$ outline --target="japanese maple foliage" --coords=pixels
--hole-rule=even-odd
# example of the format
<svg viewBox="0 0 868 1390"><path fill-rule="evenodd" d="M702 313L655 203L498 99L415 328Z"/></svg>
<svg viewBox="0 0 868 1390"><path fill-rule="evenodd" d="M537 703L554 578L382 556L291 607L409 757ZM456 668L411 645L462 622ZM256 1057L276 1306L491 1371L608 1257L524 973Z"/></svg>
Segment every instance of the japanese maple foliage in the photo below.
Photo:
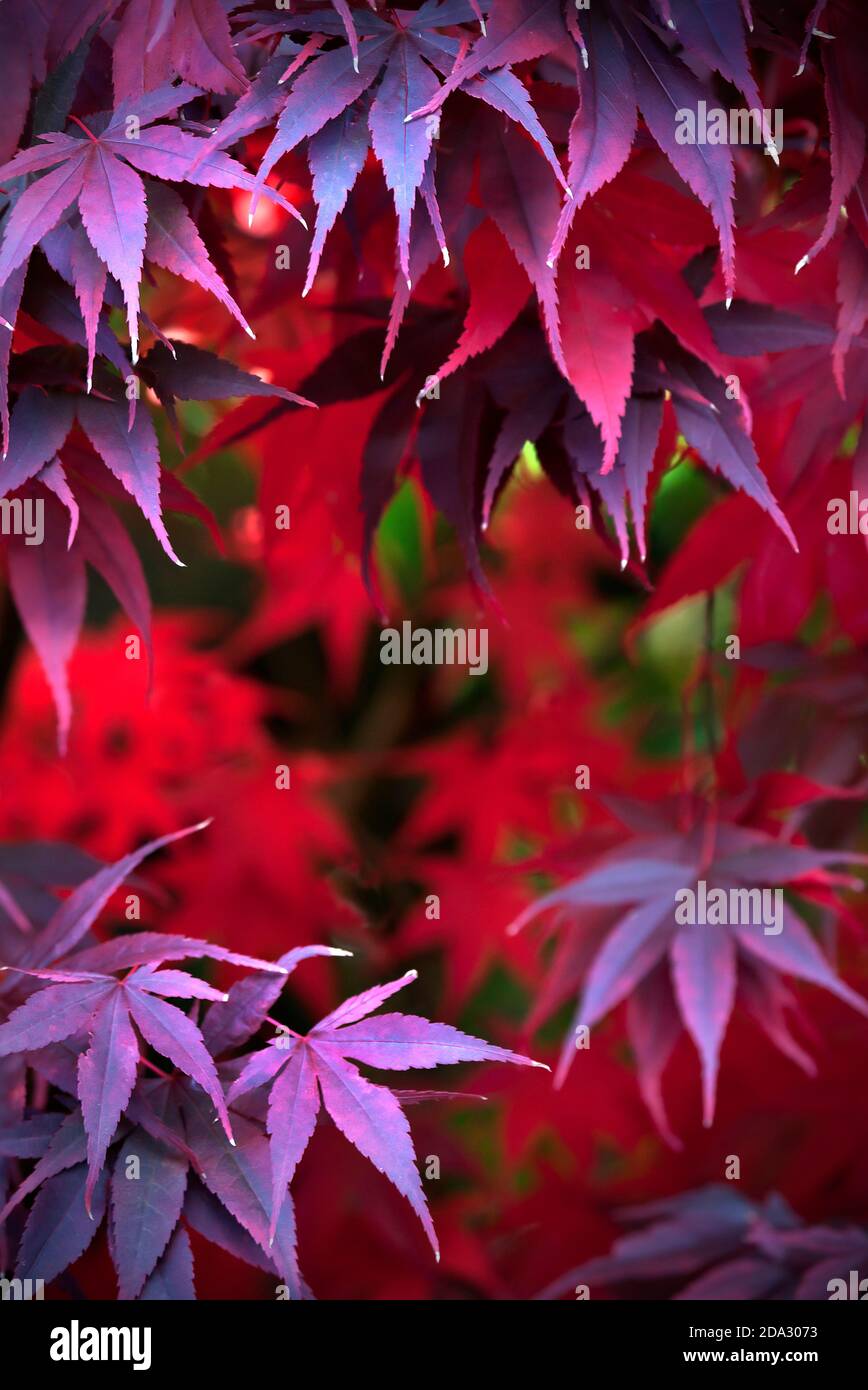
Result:
<svg viewBox="0 0 868 1390"><path fill-rule="evenodd" d="M462 1061L498 1061L542 1065L444 1025L397 1013L369 1018L410 976L347 1000L303 1038L280 1028L272 1047L230 1060L263 1027L288 975L306 958L348 954L327 946L297 947L270 963L196 939L145 931L90 945L91 929L105 904L146 856L181 836L151 843L83 880L35 932L5 894L5 914L19 938L4 945L6 978L0 982L5 1019L0 1025L0 1058L19 1058L19 1080L4 1098L3 1159L38 1159L7 1200L0 1218L5 1221L26 1197L37 1193L20 1238L16 1268L23 1279L36 1266L49 1281L79 1257L93 1238L111 1192L111 1249L121 1297L195 1297L186 1221L245 1259L244 1231L261 1249L255 1260L273 1267L296 1297L307 1292L296 1265L295 1226L287 1189L316 1125L320 1102L339 1129L411 1202L432 1245L438 1248L401 1103L415 1099L368 1082L348 1058L382 1069L414 1070ZM166 963L197 957L219 960L254 971L226 992ZM32 1117L20 1094L20 1078L31 1068L58 1093L58 1108ZM220 1204L207 1217L186 1216L187 1164ZM207 1001L218 1006L199 1023L169 999ZM67 870L61 853L53 870L50 849L43 847L42 881L60 881ZM224 1136L216 1137L207 1106L217 1114ZM168 1074L149 1059L155 1053L172 1064ZM126 1171L130 1154L146 1171ZM239 1118L229 1111L246 1094ZM123 1189L135 1177L134 1195ZM266 1110L262 1087L271 1089Z"/></svg>
<svg viewBox="0 0 868 1390"><path fill-rule="evenodd" d="M702 1063L704 1122L712 1124L721 1044L737 995L776 1044L809 1072L814 1068L787 1028L784 1010L794 1003L778 978L782 973L822 986L868 1016L868 1003L836 976L801 918L784 904L781 931L763 919L734 925L724 914L721 931L698 931L675 910L679 892L703 883L706 894L744 890L771 883L823 889L853 881L827 872L831 866L865 858L846 850L822 850L774 837L750 824L741 807L619 803L616 807L635 836L602 856L581 876L539 899L510 926L515 932L538 913L555 908L565 928L550 974L542 1008L552 1010L581 983L582 992L560 1060L557 1077L562 1082L577 1053L576 1029L592 1026L626 996L630 1000L629 1025L642 1092L661 1131L672 1140L661 1096L660 1078L681 1025L691 1034Z"/></svg>
<svg viewBox="0 0 868 1390"><path fill-rule="evenodd" d="M868 333L868 18L858 0L433 0L393 7L378 0L0 0L0 1270L45 1280L53 1297L494 1297L556 1296L583 1283L632 1296L822 1298L830 1279L866 1263L865 1124L856 1116L868 1016L865 935L868 521ZM382 625L485 635L484 664L384 661ZM680 895L779 895L780 923L680 920ZM475 1068L453 1091L430 1089L426 1071L450 1062ZM744 1154L748 1194L720 1186L723 1154ZM400 989L408 1012L379 1011Z"/></svg>

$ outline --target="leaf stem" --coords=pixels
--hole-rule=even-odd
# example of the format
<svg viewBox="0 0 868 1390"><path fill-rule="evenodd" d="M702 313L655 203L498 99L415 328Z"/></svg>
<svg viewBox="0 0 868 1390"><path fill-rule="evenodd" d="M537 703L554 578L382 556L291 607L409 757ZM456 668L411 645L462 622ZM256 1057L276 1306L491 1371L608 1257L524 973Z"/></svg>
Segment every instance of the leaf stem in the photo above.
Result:
<svg viewBox="0 0 868 1390"><path fill-rule="evenodd" d="M290 1035L297 1039L302 1040L303 1036L299 1033L278 1021L271 1016L266 1014L264 1017L264 1021L270 1024L281 1033Z"/></svg>
<svg viewBox="0 0 868 1390"><path fill-rule="evenodd" d="M141 1063L150 1070L162 1079L167 1081L171 1081L171 1076L146 1058L141 1058Z"/></svg>
<svg viewBox="0 0 868 1390"><path fill-rule="evenodd" d="M77 116L70 114L68 119L76 124L88 137L94 144L98 143L96 136L89 129Z"/></svg>

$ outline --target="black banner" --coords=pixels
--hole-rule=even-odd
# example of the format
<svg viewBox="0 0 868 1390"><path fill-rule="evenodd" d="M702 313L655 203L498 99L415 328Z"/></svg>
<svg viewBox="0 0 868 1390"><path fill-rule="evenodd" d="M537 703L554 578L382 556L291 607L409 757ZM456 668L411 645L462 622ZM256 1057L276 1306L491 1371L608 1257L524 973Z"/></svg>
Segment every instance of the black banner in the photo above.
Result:
<svg viewBox="0 0 868 1390"><path fill-rule="evenodd" d="M187 1302L96 1303L0 1301L0 1331L5 1349L19 1348L27 1369L58 1385L75 1376L126 1373L147 1376L218 1374L223 1385L230 1376L262 1378L296 1372L314 1356L330 1379L345 1368L348 1375L369 1374L377 1361L392 1365L388 1380L413 1378L422 1366L427 1379L437 1366L453 1373L481 1356L489 1372L506 1356L515 1375L514 1356L534 1355L549 1365L556 1356L575 1368L576 1379L603 1364L612 1373L636 1370L654 1374L683 1368L701 1375L709 1367L735 1368L761 1366L774 1371L798 1366L828 1376L858 1363L865 1350L868 1315L858 1299L817 1303L579 1302L538 1303L468 1302L391 1303Z"/></svg>

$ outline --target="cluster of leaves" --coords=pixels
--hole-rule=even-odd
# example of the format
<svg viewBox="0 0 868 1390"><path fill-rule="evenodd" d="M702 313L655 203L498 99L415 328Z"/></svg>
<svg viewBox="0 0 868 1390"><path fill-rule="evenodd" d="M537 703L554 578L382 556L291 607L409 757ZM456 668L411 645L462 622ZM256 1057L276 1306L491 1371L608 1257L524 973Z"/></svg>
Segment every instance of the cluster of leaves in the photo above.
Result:
<svg viewBox="0 0 868 1390"><path fill-rule="evenodd" d="M820 1226L803 1223L776 1192L757 1204L724 1186L713 1185L625 1210L618 1215L623 1223L638 1228L615 1241L611 1254L590 1260L547 1289L542 1296L554 1299L580 1283L593 1288L612 1286L632 1289L632 1297L659 1296L660 1287L670 1288L675 1299L708 1300L790 1299L815 1301L828 1299L832 1279L849 1289L852 1269L863 1268L868 1248L868 1231L858 1226Z"/></svg>
<svg viewBox="0 0 868 1390"><path fill-rule="evenodd" d="M825 1078L836 1063L812 1022L820 991L791 992L782 974L835 995L822 1032L859 1027L861 921L843 893L855 887L868 727L867 546L826 527L828 499L868 487L867 25L859 0L428 0L417 7L300 0L291 9L232 0L0 0L0 420L3 494L45 504L45 542L2 537L8 592L49 682L63 762L45 737L51 717L31 661L20 661L9 603L0 636L0 680L10 727L0 735L4 833L20 842L0 852L0 1146L18 1272L53 1278L92 1240L107 1207L106 1229L122 1297L189 1297L195 1232L299 1293L290 1182L317 1184L299 1165L321 1110L401 1192L434 1241L402 1107L431 1093L390 1091L366 1081L349 1060L414 1070L442 1061L526 1059L402 1015L367 1015L435 955L448 1016L485 1014L492 971L510 972L508 1013L547 1047L565 1030L558 1079L572 1088L543 1101L517 1078L508 1119L509 1150L525 1164L511 1207L502 1190L476 1210L459 1277L486 1294L534 1290L574 1256L555 1249L535 1285L527 1239L515 1234L564 1223L575 1183L554 1220L534 1191L550 1184L552 1134L588 1173L598 1160L587 1117L615 1131L634 1176L648 1162L635 1083L688 1188L710 1176L698 1161L694 1112L710 1127L729 1124L747 1018L791 1064ZM482 595L511 625L492 625L492 675L470 698L452 672L418 685L372 675L372 598L385 611L474 622ZM223 809L208 837L210 858L185 844L158 870L171 891L174 935L145 932L98 943L87 935L137 856L94 879L97 864L69 847L20 843L38 837L87 844L102 860ZM310 986L304 1010L323 1020L242 1051L262 1028L287 975L320 938L351 944L365 962L352 999ZM671 918L676 888L704 879L710 886L788 886L781 936L756 928L685 932ZM791 1297L817 1242L768 1213L763 1246L742 1255L755 1212L725 1210L748 1286ZM782 147L679 144L676 110L746 105L784 108ZM87 566L98 572L159 661L152 705L119 653L125 633L86 633ZM817 1189L862 1201L855 1140L812 1162ZM192 609L220 588L224 624L159 620L152 634L150 590ZM504 931L550 911L558 934L536 1001L531 934ZM170 962L196 957L254 972L226 992ZM690 649L683 669L654 663L661 629ZM570 772L577 757L593 767L593 790L577 811ZM680 1061L685 1032L700 1053L703 1105ZM696 1271L716 1245L716 1216L685 1239L699 1249ZM228 577L217 572L184 514L210 529ZM292 797L275 797L273 769L292 746ZM574 1045L576 1025L599 1025L591 1067ZM258 467L258 508L236 450L252 448ZM310 1200L328 1251L333 1200ZM739 634L741 663L716 662L720 639ZM691 600L719 592L703 636ZM595 535L574 528L575 508L587 509ZM166 463L178 445L190 487ZM276 509L293 514L291 533L272 525ZM204 942L219 913L223 949ZM141 1159L143 1180L127 1183L128 1159Z"/></svg>
<svg viewBox="0 0 868 1390"><path fill-rule="evenodd" d="M46 535L38 554L16 535L7 546L10 587L28 635L40 655L57 703L61 752L65 747L71 714L66 670L84 619L87 564L99 571L149 645L150 603L139 559L108 500L130 496L171 560L181 565L167 534L162 508L189 513L210 525L212 519L198 501L161 463L157 431L141 393L151 391L177 429L175 401L247 394L275 395L297 405L307 402L199 349L170 342L140 309L140 283L148 265L163 268L211 292L252 336L252 331L215 265L185 200L195 188L253 188L253 179L235 159L217 153L192 170L203 141L173 119L185 104L202 96L201 88L170 80L180 70L171 58L163 79L143 87L129 69L148 47L129 33L142 14L130 5L115 39L114 97L105 88L97 30L117 6L86 6L76 25L43 31L15 0L8 0L2 17L30 32L34 75L42 74L51 59L59 65L31 101L30 83L16 83L3 140L6 155L15 147L29 116L32 142L0 167L5 204L0 262L0 315L6 335L0 354L0 415L3 437L3 490L44 506ZM221 7L186 4L166 7L153 35L161 68L160 35L170 25L166 42L179 61L222 90L215 67L214 13L225 33L224 53L240 77ZM122 347L109 321L111 310L125 306L130 348ZM158 341L139 361L139 320ZM10 43L5 50L19 75L23 71L20 48ZM277 191L267 190L274 202L300 216ZM89 125L73 108L81 91ZM107 98L108 111L94 106L94 92ZM58 6L49 5L44 19L56 21Z"/></svg>
<svg viewBox="0 0 868 1390"><path fill-rule="evenodd" d="M795 551L793 527L776 502L755 446L747 394L731 394L731 357L830 345L821 323L777 312L791 291L758 284L753 270L761 219L744 247L734 228L735 162L728 144L678 144L675 111L714 104L715 75L738 90L753 110L763 108L746 43L772 54L777 82L822 61L831 135L832 188L825 154L806 161L802 141L784 135L783 161L756 151L742 175L756 205L765 193L778 200L798 171L800 191L771 216L780 255L781 228L798 229L789 280L836 239L841 304L832 363L842 396L845 357L864 327L861 265L866 249L859 182L864 154L864 113L851 56L864 42L863 23L854 6L833 7L836 42L813 48L818 15L757 6L749 29L738 0L708 10L699 0L677 5L596 4L585 28L571 5L519 0L495 6L485 33L475 32L470 5L433 5L361 19L361 44L322 44L342 23L322 10L279 18L254 15L244 35L263 41L279 33L317 31L286 67L276 56L207 142L217 151L280 116L257 177L257 189L281 156L306 144L319 218L304 289L310 290L324 240L363 169L369 139L396 203L399 269L391 308L377 311L385 322L379 374L390 392L371 428L361 468L369 544L399 469L416 460L432 499L457 530L479 583L478 537L525 440L539 442L542 464L561 488L609 513L624 564L628 563L630 510L641 563L645 560L644 516L651 478L670 457L676 428L694 454L767 512ZM369 329L343 345L310 385L322 405L382 390L372 367L377 337ZM456 318L453 296L410 310L411 291L442 255L466 291L467 309ZM370 198L352 205L364 228L381 214ZM563 131L568 156L565 176L549 132ZM744 298L736 298L736 247L747 285ZM838 211L844 202L855 228L838 234ZM637 111L659 153L637 138ZM720 244L721 273L709 257L715 232ZM404 351L393 355L404 318ZM811 86L793 86L794 103Z"/></svg>
<svg viewBox="0 0 868 1390"><path fill-rule="evenodd" d="M712 1125L721 1045L736 1001L755 1018L770 1040L811 1076L816 1068L787 1028L785 1009L797 1004L778 976L785 974L823 987L868 1016L868 1002L839 979L803 919L785 903L779 933L757 921L742 925L727 923L709 932L679 921L673 905L681 888L703 882L708 893L786 885L834 909L834 885L861 887L860 882L827 872L830 865L865 861L864 856L847 850L824 850L784 840L751 823L757 807L741 797L710 807L707 802L617 802L613 808L631 837L598 858L587 872L533 902L510 927L514 932L542 912L556 910L563 929L535 1017L541 1020L583 986L561 1056L556 1080L563 1081L576 1055L576 1030L593 1026L623 999L629 998L628 1023L642 1093L663 1135L676 1147L661 1096L661 1077L682 1025L695 1043L702 1066L704 1123Z"/></svg>
<svg viewBox="0 0 868 1390"><path fill-rule="evenodd" d="M56 692L63 740L70 717L64 672L81 623L85 561L105 571L134 623L147 622L136 557L99 510L104 555L97 557L89 487L112 497L114 481L134 499L173 559L160 505L202 512L161 465L153 425L136 401L141 386L187 399L270 392L213 359L177 364L160 390L174 346L140 310L140 282L148 266L162 267L208 290L251 332L226 281L231 272L204 189L247 189L252 219L260 195L304 221L267 178L283 157L306 151L317 217L303 294L313 285L328 235L343 211L360 248L383 220L383 206L369 178L371 148L393 199L397 226L396 288L387 319L382 353L373 328L348 339L311 379L309 393L323 406L382 390L372 363L379 355L388 393L371 424L359 478L369 547L399 470L416 458L433 501L458 530L477 582L484 584L477 539L525 440L534 440L556 485L611 517L623 563L628 561L630 513L643 573L646 499L679 431L687 449L764 509L793 550L795 524L779 507L755 442L747 395L728 392L730 356L785 351L780 395L793 399L792 355L821 356L844 397L845 361L854 380L836 414L859 412L867 228L862 209L865 116L854 59L866 37L859 8L844 1L822 7L836 41L826 40L818 7L726 4L709 13L702 0L600 4L584 18L565 0L503 0L490 12L468 0L431 0L414 11L305 4L286 13L203 0L145 6L119 3L44 6L36 19L16 0L4 0L4 22L27 37L7 50L13 71L0 152L6 202L0 258L0 316L21 341L1 344L0 386L9 491L25 488L49 503L51 572L10 545L15 598ZM830 146L785 132L782 159L747 150L738 173L755 207L769 193L777 202L796 171L797 188L745 234L735 234L736 160L729 144L679 144L674 113L735 89L753 110L763 106L752 58L788 84L793 131L825 116L812 105L822 69ZM794 293L755 275L766 236L779 254L787 234L812 272L831 243L839 263L837 327L779 311ZM441 259L469 303L421 301L394 348L416 284ZM275 130L255 177L225 149L272 125ZM33 390L51 402L53 424L36 448L28 431ZM124 305L130 358L114 337L106 314ZM140 324L159 341L136 373ZM198 120L212 101L232 108L213 126ZM443 394L419 411L416 399L432 380ZM764 387L763 411L777 404L774 381ZM64 556L62 506L71 516ZM788 499L800 479L781 478ZM299 398L271 387L294 410ZM829 412L817 410L826 437Z"/></svg>
<svg viewBox="0 0 868 1390"><path fill-rule="evenodd" d="M37 1160L6 1201L0 1219L4 1224L26 1198L37 1192L17 1243L15 1277L53 1280L84 1253L110 1205L110 1246L121 1298L195 1298L188 1226L240 1258L277 1273L291 1297L309 1296L297 1266L295 1220L288 1187L315 1130L320 1104L343 1135L409 1200L437 1254L438 1247L402 1106L429 1095L393 1091L367 1081L350 1058L381 1070L419 1070L456 1062L506 1061L534 1066L530 1059L412 1015L373 1013L416 972L347 1000L304 1036L283 1028L262 1048L240 1058L237 1051L258 1035L293 969L306 958L347 954L325 945L294 948L272 963L191 938L145 931L94 944L90 930L112 894L127 881L143 859L189 831L153 842L93 874L84 859L53 845L34 845L8 857L12 879L26 902L53 903L51 888L75 874L77 886L36 931L10 889L2 888L4 957L17 963L3 966L0 1054L5 1070L0 1129L3 1188L7 1187L17 1160ZM194 957L226 962L253 972L226 991L166 964ZM29 1072L56 1096L57 1104L32 1108L27 1102ZM185 1013L168 999L210 1002L205 1019ZM168 1073L150 1060L155 1054L172 1065Z"/></svg>

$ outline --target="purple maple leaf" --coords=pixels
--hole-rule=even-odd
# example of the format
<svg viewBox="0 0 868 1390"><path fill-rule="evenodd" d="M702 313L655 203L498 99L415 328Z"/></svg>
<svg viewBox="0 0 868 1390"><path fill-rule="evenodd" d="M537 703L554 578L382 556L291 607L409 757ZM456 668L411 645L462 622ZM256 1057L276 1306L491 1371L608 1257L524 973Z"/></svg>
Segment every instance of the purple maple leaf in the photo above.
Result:
<svg viewBox="0 0 868 1390"><path fill-rule="evenodd" d="M777 839L758 830L724 821L715 825L698 816L689 831L672 826L673 808L663 805L654 810L658 833L643 833L604 855L590 870L532 903L509 927L512 934L543 912L555 909L565 930L545 993L531 1021L533 1027L580 988L579 999L556 1073L556 1085L562 1085L576 1055L575 1034L579 1027L590 1027L629 997L628 1028L636 1053L640 1089L660 1131L675 1148L679 1146L669 1127L660 1089L661 1075L682 1025L693 1039L701 1062L704 1124L713 1123L720 1049L736 1000L750 1010L774 1044L811 1074L814 1065L790 1033L783 1011L794 1003L778 977L783 974L818 985L867 1016L868 1003L838 977L801 917L781 899L781 930L768 932L756 915L704 925L678 919L678 895L685 892L746 891L768 885L806 885L813 881L849 883L826 872L830 865L865 862L866 857L846 850L822 850ZM615 813L631 813L632 804L620 803Z"/></svg>
<svg viewBox="0 0 868 1390"><path fill-rule="evenodd" d="M538 1296L543 1299L556 1299L582 1282L592 1288L600 1286L635 1288L669 1286L675 1300L822 1300L851 1297L853 1269L858 1280L868 1268L868 1231L859 1226L809 1226L802 1223L782 1197L773 1192L761 1202L754 1202L721 1185L709 1186L620 1211L619 1220L635 1229L615 1240L610 1254L593 1258L558 1279Z"/></svg>
<svg viewBox="0 0 868 1390"><path fill-rule="evenodd" d="M399 979L352 997L319 1022L306 1037L285 1033L248 1059L228 1092L229 1103L264 1084L270 1086L267 1125L271 1141L272 1179L270 1238L276 1230L288 1186L312 1136L321 1104L349 1141L383 1173L412 1205L436 1253L438 1246L415 1161L411 1136L401 1105L389 1090L366 1080L349 1058L377 1068L399 1070L427 1068L464 1061L503 1061L532 1066L544 1065L465 1034L449 1025L432 1023L419 1017L394 1013L368 1018L384 1001L417 977L412 970Z"/></svg>
<svg viewBox="0 0 868 1390"><path fill-rule="evenodd" d="M165 84L141 97L121 102L110 116L92 118L90 127L72 117L79 128L73 136L53 131L0 167L0 179L12 179L35 173L43 175L19 194L6 219L0 254L0 287L27 261L35 246L56 228L77 202L86 237L105 269L120 284L126 305L133 363L138 359L139 288L148 237L149 213L142 173L171 181L190 181L202 186L254 188L253 179L235 159L216 151L200 159L205 141L173 126L156 123L200 93L194 86ZM171 200L158 201L153 239L159 265L169 261L210 280L210 288L220 288L219 279ZM269 198L304 222L298 211L273 189L264 190ZM92 295L93 270L81 267L81 295ZM173 234L184 245L170 249L166 239ZM226 302L228 291L219 295Z"/></svg>
<svg viewBox="0 0 868 1390"><path fill-rule="evenodd" d="M90 1047L79 1055L77 1085L87 1137L88 1178L85 1197L88 1207L107 1152L135 1084L140 1056L139 1035L184 1073L192 1077L211 1098L231 1142L231 1129L213 1059L195 1022L163 997L227 1000L228 996L183 971L159 969L166 962L202 954L284 978L287 968L189 938L146 932L74 951L109 897L150 852L191 832L186 830L150 844L85 880L59 907L40 935L22 951L16 964L3 966L5 988L16 975L44 982L0 1024L0 1057L36 1051L50 1044L87 1037ZM114 972L129 970L120 981ZM45 963L55 959L54 969Z"/></svg>
<svg viewBox="0 0 868 1390"><path fill-rule="evenodd" d="M121 981L111 973L67 969L23 971L49 983L19 1006L0 1027L0 1056L33 1051L51 1043L87 1036L90 1048L78 1058L78 1091L88 1142L88 1181L85 1195L87 1207L120 1119L129 1102L138 1072L140 1049L138 1035L200 1085L212 1101L231 1144L234 1140L216 1068L198 1027L180 1010L161 996L225 1000L228 996L182 971L133 968ZM122 970L138 956L153 961L177 958L178 950L169 936L164 943L145 942L137 948L136 937L109 944L100 958ZM226 952L235 962L266 970L268 963ZM91 964L101 947L80 954ZM127 948L112 955L111 946ZM212 950L202 942L204 955Z"/></svg>
<svg viewBox="0 0 868 1390"><path fill-rule="evenodd" d="M426 120L456 86L524 129L535 142L556 179L568 188L550 141L531 104L526 88L508 68L484 59L465 68L458 62L462 41L439 30L481 18L479 7L460 0L453 4L426 4L414 13L357 15L355 21L362 42L350 35L346 46L300 53L288 68L273 58L200 152L201 159L279 117L275 132L261 164L251 202L251 218L267 177L281 157L307 140L318 211L317 231L311 251L305 293L310 289L326 237L361 170L369 142L379 160L394 201L398 225L398 265L404 282L411 285L411 222L419 194L427 207L436 230L443 234L434 177L435 120ZM323 11L277 19L252 29L250 37L309 29L329 34L339 32L340 24ZM542 267L548 290L551 276ZM440 236L445 261L449 255Z"/></svg>
<svg viewBox="0 0 868 1390"><path fill-rule="evenodd" d="M713 1265L724 1270L744 1254L751 1231L759 1221L769 1230L789 1231L798 1225L798 1219L783 1200L774 1193L760 1205L719 1183L702 1188L618 1211L619 1221L634 1229L616 1240L610 1254L593 1258L558 1279L538 1296L543 1299L557 1298L580 1282L595 1287L682 1281ZM767 1283L767 1293L757 1290L755 1297L771 1296L771 1286ZM741 1287L748 1289L751 1285L745 1280Z"/></svg>

